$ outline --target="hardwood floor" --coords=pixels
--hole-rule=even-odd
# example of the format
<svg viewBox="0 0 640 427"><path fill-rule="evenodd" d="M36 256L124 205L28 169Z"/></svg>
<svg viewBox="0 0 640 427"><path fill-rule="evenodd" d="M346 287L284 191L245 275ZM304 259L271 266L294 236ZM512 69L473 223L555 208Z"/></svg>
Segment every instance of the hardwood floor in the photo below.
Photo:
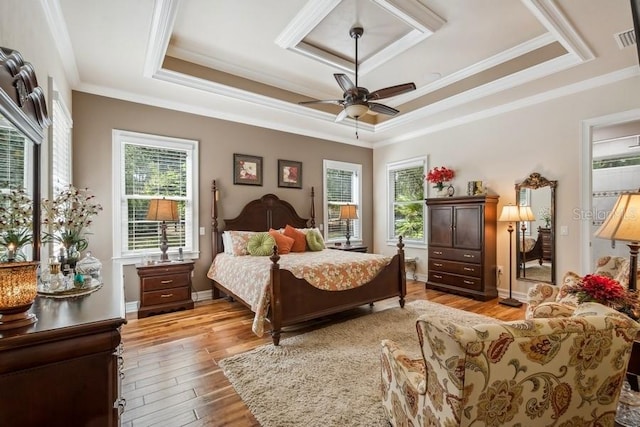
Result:
<svg viewBox="0 0 640 427"><path fill-rule="evenodd" d="M272 342L269 335L260 338L251 333L252 313L241 304L221 299L197 302L194 310L177 312L140 319L132 317L123 328L124 360L124 378L122 382L122 392L126 402L126 408L122 418L122 425L126 427L141 426L255 426L259 425L216 364L221 359ZM411 281L407 283L408 290L407 301L425 299L457 308L505 320L524 319L524 307L512 308L498 304L497 299L484 302L431 290L424 290L424 283ZM306 324L283 334L283 338L324 326L325 321ZM378 310L399 305L396 298L375 303L374 309ZM368 308L353 310L331 318L353 317L370 312Z"/></svg>

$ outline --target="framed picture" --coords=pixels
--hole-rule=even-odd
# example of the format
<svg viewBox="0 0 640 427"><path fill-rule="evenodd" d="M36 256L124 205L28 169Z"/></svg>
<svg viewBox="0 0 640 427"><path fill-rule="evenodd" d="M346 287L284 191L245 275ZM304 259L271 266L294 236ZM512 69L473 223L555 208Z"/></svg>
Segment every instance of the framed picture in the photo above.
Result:
<svg viewBox="0 0 640 427"><path fill-rule="evenodd" d="M246 155L242 154L234 154L234 184L245 185L254 185L263 186L263 158L259 156Z"/></svg>
<svg viewBox="0 0 640 427"><path fill-rule="evenodd" d="M278 187L294 188L301 189L302 187L302 162L278 159Z"/></svg>

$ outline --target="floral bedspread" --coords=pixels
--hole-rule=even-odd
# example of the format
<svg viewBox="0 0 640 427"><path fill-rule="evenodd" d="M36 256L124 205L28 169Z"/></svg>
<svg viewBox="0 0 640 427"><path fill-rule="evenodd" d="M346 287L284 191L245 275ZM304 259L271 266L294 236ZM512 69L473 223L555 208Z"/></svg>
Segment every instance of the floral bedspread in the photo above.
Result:
<svg viewBox="0 0 640 427"><path fill-rule="evenodd" d="M318 252L293 253L282 255L278 263L281 269L290 271L295 277L305 280L315 287L328 291L339 291L358 287L370 281L386 266L391 262L392 257L380 255L326 249ZM220 253L215 258L207 274L209 278L221 284L248 303L255 314L252 329L256 335L262 336L264 332L264 322L269 308L270 290L270 267L272 263L269 257L247 256L236 256Z"/></svg>

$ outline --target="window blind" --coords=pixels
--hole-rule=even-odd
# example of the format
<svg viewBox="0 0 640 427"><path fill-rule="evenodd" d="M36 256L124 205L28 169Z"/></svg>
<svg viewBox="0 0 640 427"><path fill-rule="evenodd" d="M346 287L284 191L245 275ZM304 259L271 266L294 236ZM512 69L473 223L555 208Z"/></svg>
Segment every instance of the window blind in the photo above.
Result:
<svg viewBox="0 0 640 427"><path fill-rule="evenodd" d="M0 188L5 189L24 189L26 186L26 173L27 169L25 164L26 158L26 145L28 141L22 134L11 127L3 126L0 121Z"/></svg>
<svg viewBox="0 0 640 427"><path fill-rule="evenodd" d="M328 240L336 240L343 239L346 234L346 222L339 219L340 215L340 207L347 204L355 205L360 218L359 180L358 165L344 165L347 167L341 167L338 163L325 168L326 184L325 182L327 228L326 232ZM350 227L351 236L355 239L360 239L360 219L355 220L351 220Z"/></svg>
<svg viewBox="0 0 640 427"><path fill-rule="evenodd" d="M405 241L424 242L424 191L425 163L423 159L401 162L389 165L388 169L389 211L389 238L395 240L401 235Z"/></svg>
<svg viewBox="0 0 640 427"><path fill-rule="evenodd" d="M56 97L53 101L52 122L52 131L51 166L53 195L56 195L67 188L72 182L72 121L66 109L60 100Z"/></svg>

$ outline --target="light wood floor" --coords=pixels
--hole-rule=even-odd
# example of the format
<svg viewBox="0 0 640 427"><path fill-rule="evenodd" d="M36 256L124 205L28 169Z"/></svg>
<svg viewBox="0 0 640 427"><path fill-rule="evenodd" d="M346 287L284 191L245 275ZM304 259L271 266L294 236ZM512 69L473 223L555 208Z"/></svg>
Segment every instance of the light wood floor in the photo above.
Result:
<svg viewBox="0 0 640 427"><path fill-rule="evenodd" d="M194 310L184 311L154 316L143 319L130 318L123 328L124 360L124 378L122 382L122 393L126 400L126 409L121 419L124 427L159 425L164 426L255 426L259 425L232 387L216 363L221 359L271 342L270 336L256 337L251 331L252 313L241 304L222 300L197 302ZM422 282L409 282L407 300L425 299L461 309L505 320L524 319L524 308L512 308L498 304L497 299L485 302L425 289ZM283 333L283 338L324 326L316 323L303 325L288 334ZM399 305L396 298L375 303L374 309L378 310ZM350 311L336 317L353 317L369 313L368 307Z"/></svg>

